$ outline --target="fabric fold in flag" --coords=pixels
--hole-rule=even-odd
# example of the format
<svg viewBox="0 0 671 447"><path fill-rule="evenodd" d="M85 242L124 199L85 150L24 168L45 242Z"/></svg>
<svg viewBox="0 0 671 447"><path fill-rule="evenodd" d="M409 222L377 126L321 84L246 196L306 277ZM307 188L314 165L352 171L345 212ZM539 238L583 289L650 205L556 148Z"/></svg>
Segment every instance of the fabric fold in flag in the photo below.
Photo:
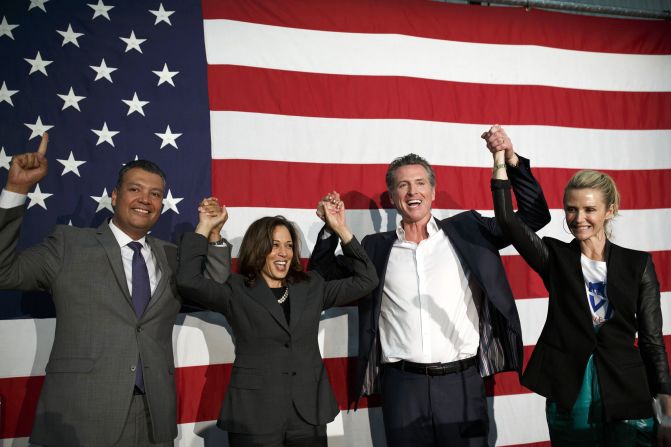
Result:
<svg viewBox="0 0 671 447"><path fill-rule="evenodd" d="M0 183L5 181L11 155L37 148L37 135L50 131L50 173L29 198L20 249L46 238L54 224L94 226L112 215L111 196L120 164L137 157L156 161L168 176L163 212L153 235L173 240L196 225L198 200L213 195L228 207L230 217L223 231L236 257L244 231L257 217L281 214L298 224L303 258L308 257L321 225L313 208L323 194L336 188L345 199L348 222L357 237L394 228L397 217L386 192L384 174L391 159L413 151L429 159L437 172L436 216L441 218L469 209L493 215L490 190L491 158L479 135L494 123L504 126L519 154L528 158L551 206L552 222L539 233L569 241L562 227L562 190L574 171L585 168L607 171L622 191L622 209L614 224L615 243L651 252L661 284L663 320L671 321L669 252L671 165L671 30L667 22L598 17L518 8L454 4L424 0L361 1L357 0L165 0L151 4L102 1L112 9L44 2L44 9L13 1L0 6L0 118ZM55 328L56 311L45 293L1 292L0 339L17 341L3 344L0 378L3 418L0 439L26 446ZM204 437L224 437L212 426L226 389L235 352L229 326L222 315L183 309L173 330L179 409L179 445L205 445ZM372 446L384 437L379 396L365 397L358 412L346 411L357 355L356 306L327 310L322 319L319 343L342 413L328 428L332 445ZM549 445L543 399L520 385L516 374L504 373L486 381L493 444L500 446ZM519 311L527 360L541 331L547 309L547 291L513 248L501 251ZM668 322L663 329L667 346L671 332Z"/></svg>

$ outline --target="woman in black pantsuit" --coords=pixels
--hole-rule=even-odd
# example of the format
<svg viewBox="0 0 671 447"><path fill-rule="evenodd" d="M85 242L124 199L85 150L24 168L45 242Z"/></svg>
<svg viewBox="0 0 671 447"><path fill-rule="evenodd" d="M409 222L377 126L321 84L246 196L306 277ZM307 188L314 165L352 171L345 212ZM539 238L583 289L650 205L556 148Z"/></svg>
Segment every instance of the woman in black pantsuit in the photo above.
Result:
<svg viewBox="0 0 671 447"><path fill-rule="evenodd" d="M266 446L326 446L326 423L332 421L339 412L320 353L317 338L321 312L325 309L350 302L371 292L377 284L377 274L366 254L345 224L345 211L342 202L334 200L320 202L328 223L341 240L344 255L352 261L353 274L350 278L328 282L315 272L304 272L300 263L299 239L292 223L280 216L262 218L254 222L245 233L240 249L238 260L240 274L232 274L224 284L203 278L203 264L207 248L207 234L226 217L211 216L203 210L195 233L185 234L180 245L180 255L177 279L180 293L185 297L224 314L232 328L236 355L229 384L217 425L228 432L231 447Z"/></svg>

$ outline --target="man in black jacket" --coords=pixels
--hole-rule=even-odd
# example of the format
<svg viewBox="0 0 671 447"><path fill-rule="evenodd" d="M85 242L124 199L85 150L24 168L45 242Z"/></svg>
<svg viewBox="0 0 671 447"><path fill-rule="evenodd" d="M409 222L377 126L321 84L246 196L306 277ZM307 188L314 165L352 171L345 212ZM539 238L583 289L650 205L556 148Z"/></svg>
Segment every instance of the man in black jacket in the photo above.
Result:
<svg viewBox="0 0 671 447"><path fill-rule="evenodd" d="M380 282L370 299L361 300L359 306L359 349L356 380L356 397L381 392L387 444L391 446L487 446L489 424L483 378L504 371L521 371L523 347L519 317L498 251L508 245L494 219L483 217L475 211L467 211L443 220L436 219L431 212L436 186L435 174L427 161L413 153L393 160L388 169L386 181L390 196L402 219L395 231L367 235L361 243L376 267ZM541 188L530 172L528 160L516 155L510 140L502 128L494 125L484 136L491 151L504 151L507 170L517 198L520 217L535 231L549 223L550 215ZM345 261L334 256L337 240L326 227L320 234L309 264L328 278L344 275L348 269ZM339 200L335 191L327 199Z"/></svg>

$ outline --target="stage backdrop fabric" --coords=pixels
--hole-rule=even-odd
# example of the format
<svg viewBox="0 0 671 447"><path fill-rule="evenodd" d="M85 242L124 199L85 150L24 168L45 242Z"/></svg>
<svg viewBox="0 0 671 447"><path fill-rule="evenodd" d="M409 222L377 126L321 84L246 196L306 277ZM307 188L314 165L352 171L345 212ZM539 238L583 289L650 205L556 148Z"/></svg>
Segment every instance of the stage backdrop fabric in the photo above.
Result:
<svg viewBox="0 0 671 447"><path fill-rule="evenodd" d="M336 188L344 197L349 223L357 236L395 228L397 216L385 193L384 174L390 159L413 151L433 163L438 177L434 216L442 218L471 208L492 215L489 185L492 161L479 136L493 124L504 125L518 153L529 158L551 206L552 222L539 233L569 240L562 226L562 190L568 178L579 168L593 168L611 173L622 191L622 210L614 225L616 243L652 252L661 285L665 337L671 336L671 193L671 22L605 18L515 8L449 4L419 0L179 0L73 2L13 0L0 4L0 182L4 183L12 154L36 149L41 132L50 131L49 174L30 195L20 247L31 245L48 235L55 223L93 227L111 216L110 196L121 164L138 156L159 162L169 175L162 219L152 234L169 239L194 227L197 201L213 193L229 208L230 218L223 231L237 254L244 231L259 216L283 214L300 228L302 257L307 258L321 225L313 211L321 195ZM56 324L54 308L46 294L3 292L0 303L0 446L26 446ZM224 433L213 427L228 381L235 350L229 327L222 315L184 308L174 328L180 446L226 445ZM325 311L318 339L342 412L328 428L330 446L385 446L378 395L364 399L356 413L346 408L357 349L357 310L352 306ZM517 375L507 372L487 381L491 418L491 443L502 446L549 445L543 399L520 386ZM521 317L526 360L534 348L547 312L547 291L512 248L501 251Z"/></svg>

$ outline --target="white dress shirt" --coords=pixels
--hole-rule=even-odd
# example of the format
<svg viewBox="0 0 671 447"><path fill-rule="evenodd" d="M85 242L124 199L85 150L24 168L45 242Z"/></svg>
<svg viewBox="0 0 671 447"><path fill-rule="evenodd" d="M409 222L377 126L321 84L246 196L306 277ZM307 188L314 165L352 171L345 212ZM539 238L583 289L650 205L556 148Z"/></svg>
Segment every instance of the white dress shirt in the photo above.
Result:
<svg viewBox="0 0 671 447"><path fill-rule="evenodd" d="M116 240L120 247L123 266L129 293L132 293L132 262L133 250L126 245L133 240L121 230L110 220L109 225L112 232ZM142 245L141 251L148 269L151 292L153 294L161 277L161 272L155 257L150 247L146 242L146 236L136 241ZM7 209L23 205L27 197L26 195L13 192L3 189L0 195L0 208Z"/></svg>
<svg viewBox="0 0 671 447"><path fill-rule="evenodd" d="M134 240L115 225L110 218L109 226L119 245L121 250L121 255L129 293L132 293L132 264L133 250L126 245ZM142 245L141 253L145 260L147 266L149 277L151 292L153 294L161 277L161 272L154 254L149 245L146 241L146 237L142 237L136 241Z"/></svg>
<svg viewBox="0 0 671 447"><path fill-rule="evenodd" d="M456 252L449 239L432 217L428 224L428 238L418 244L406 240L404 231L400 223L396 230L398 238L393 245L387 266L382 297L380 320L380 336L383 363L404 360L420 363L444 363L476 356L479 344L479 318L474 298L478 289L469 282L470 273L464 270Z"/></svg>

